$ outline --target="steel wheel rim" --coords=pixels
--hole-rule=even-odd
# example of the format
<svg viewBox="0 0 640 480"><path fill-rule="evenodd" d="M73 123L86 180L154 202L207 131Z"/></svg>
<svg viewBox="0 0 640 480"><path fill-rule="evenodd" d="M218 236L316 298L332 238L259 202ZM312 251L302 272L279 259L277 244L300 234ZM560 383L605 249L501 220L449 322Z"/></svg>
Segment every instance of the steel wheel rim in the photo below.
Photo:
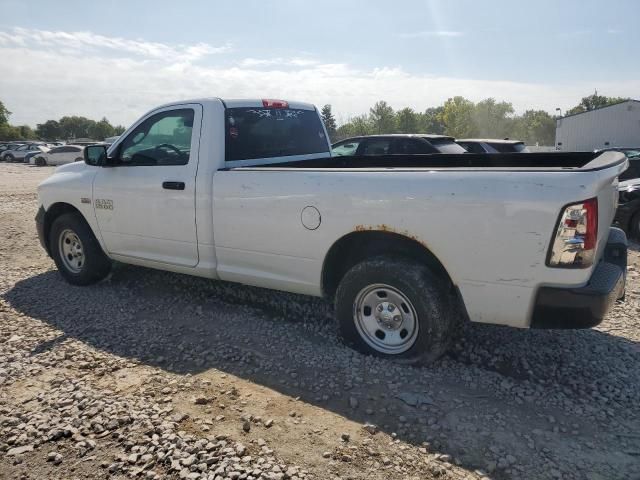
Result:
<svg viewBox="0 0 640 480"><path fill-rule="evenodd" d="M73 273L79 273L84 265L85 261L84 250L83 245L77 234L73 230L67 229L59 235L59 251L60 257L66 269Z"/></svg>
<svg viewBox="0 0 640 480"><path fill-rule="evenodd" d="M411 348L417 339L419 326L417 313L408 297L398 289L386 284L373 284L363 288L355 297L353 314L355 326L362 339L372 348L381 353L392 355L397 355L405 352Z"/></svg>

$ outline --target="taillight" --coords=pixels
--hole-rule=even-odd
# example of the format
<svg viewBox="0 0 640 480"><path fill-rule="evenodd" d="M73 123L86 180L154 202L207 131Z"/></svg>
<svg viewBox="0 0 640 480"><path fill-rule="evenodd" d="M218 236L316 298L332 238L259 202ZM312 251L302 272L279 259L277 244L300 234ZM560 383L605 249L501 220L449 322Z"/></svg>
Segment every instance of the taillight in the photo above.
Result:
<svg viewBox="0 0 640 480"><path fill-rule="evenodd" d="M267 108L289 108L288 102L287 102L283 100L267 99L263 99L262 102L264 107Z"/></svg>
<svg viewBox="0 0 640 480"><path fill-rule="evenodd" d="M575 268L587 268L593 264L597 244L598 224L598 206L597 197L585 201L567 206L562 213L551 248L548 263L550 267Z"/></svg>

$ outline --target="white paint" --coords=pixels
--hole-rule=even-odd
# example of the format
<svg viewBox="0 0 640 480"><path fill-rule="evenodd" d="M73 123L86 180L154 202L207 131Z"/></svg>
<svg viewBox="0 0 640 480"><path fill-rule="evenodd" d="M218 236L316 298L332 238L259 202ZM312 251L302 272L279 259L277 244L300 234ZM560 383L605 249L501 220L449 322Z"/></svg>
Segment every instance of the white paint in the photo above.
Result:
<svg viewBox="0 0 640 480"><path fill-rule="evenodd" d="M599 259L613 216L618 174L627 166L623 163L597 171L557 171L541 169L387 169L328 169L263 167L255 168L227 168L224 156L224 108L220 99L203 99L186 102L203 108L194 123L194 136L189 164L168 174L164 167L140 167L145 173L137 173L133 167L98 168L79 163L63 167L39 186L39 199L45 210L60 200L76 206L83 214L110 257L127 263L313 295L321 295L321 277L324 260L331 246L341 237L361 229L384 229L421 241L441 262L462 294L471 321L528 327L536 292L540 286L583 286L589 279L592 269L552 269L545 266L545 259L558 216L565 205L596 196L599 202ZM112 214L81 203L81 198L112 198L117 217L106 218ZM163 180L180 180L186 183L185 197L174 198L160 187ZM321 218L320 228L313 230L304 227ZM619 154L607 153L602 160L618 160ZM302 214L306 207L317 209L318 215ZM165 105L159 109L173 108L184 103ZM111 153L131 129L111 147Z"/></svg>

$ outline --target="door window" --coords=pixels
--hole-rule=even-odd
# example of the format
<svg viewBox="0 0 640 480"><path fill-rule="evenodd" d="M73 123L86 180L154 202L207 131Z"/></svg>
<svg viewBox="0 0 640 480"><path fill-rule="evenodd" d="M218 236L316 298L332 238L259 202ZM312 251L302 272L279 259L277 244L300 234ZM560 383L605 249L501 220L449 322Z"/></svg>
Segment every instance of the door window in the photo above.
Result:
<svg viewBox="0 0 640 480"><path fill-rule="evenodd" d="M185 165L189 162L194 116L194 109L179 109L159 113L148 118L135 128L125 139L120 146L117 165L128 166L154 166Z"/></svg>
<svg viewBox="0 0 640 480"><path fill-rule="evenodd" d="M385 155L390 153L390 146L391 140L382 138L380 139L372 139L365 142L363 146L361 155Z"/></svg>
<svg viewBox="0 0 640 480"><path fill-rule="evenodd" d="M405 139L397 139L394 153L403 154L418 154L437 153L437 151L425 142L419 140L413 139Z"/></svg>

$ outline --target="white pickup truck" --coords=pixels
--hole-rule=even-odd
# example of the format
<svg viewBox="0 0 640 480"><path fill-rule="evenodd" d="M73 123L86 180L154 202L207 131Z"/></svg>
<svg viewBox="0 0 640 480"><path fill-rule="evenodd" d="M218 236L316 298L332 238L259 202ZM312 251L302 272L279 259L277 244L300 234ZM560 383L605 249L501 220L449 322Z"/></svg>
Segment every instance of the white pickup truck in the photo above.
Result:
<svg viewBox="0 0 640 480"><path fill-rule="evenodd" d="M167 104L145 114L107 150L102 145L86 147L85 160L58 168L38 189L40 207L35 219L41 242L68 283L84 286L104 279L114 261L205 277L333 299L341 338L362 351L407 361L430 361L445 352L460 320L523 327L565 328L594 326L624 293L627 244L623 231L610 228L616 207L618 175L628 167L626 156L617 152L598 153L402 155L331 157L328 137L314 105L276 100L226 100L211 98Z"/></svg>

